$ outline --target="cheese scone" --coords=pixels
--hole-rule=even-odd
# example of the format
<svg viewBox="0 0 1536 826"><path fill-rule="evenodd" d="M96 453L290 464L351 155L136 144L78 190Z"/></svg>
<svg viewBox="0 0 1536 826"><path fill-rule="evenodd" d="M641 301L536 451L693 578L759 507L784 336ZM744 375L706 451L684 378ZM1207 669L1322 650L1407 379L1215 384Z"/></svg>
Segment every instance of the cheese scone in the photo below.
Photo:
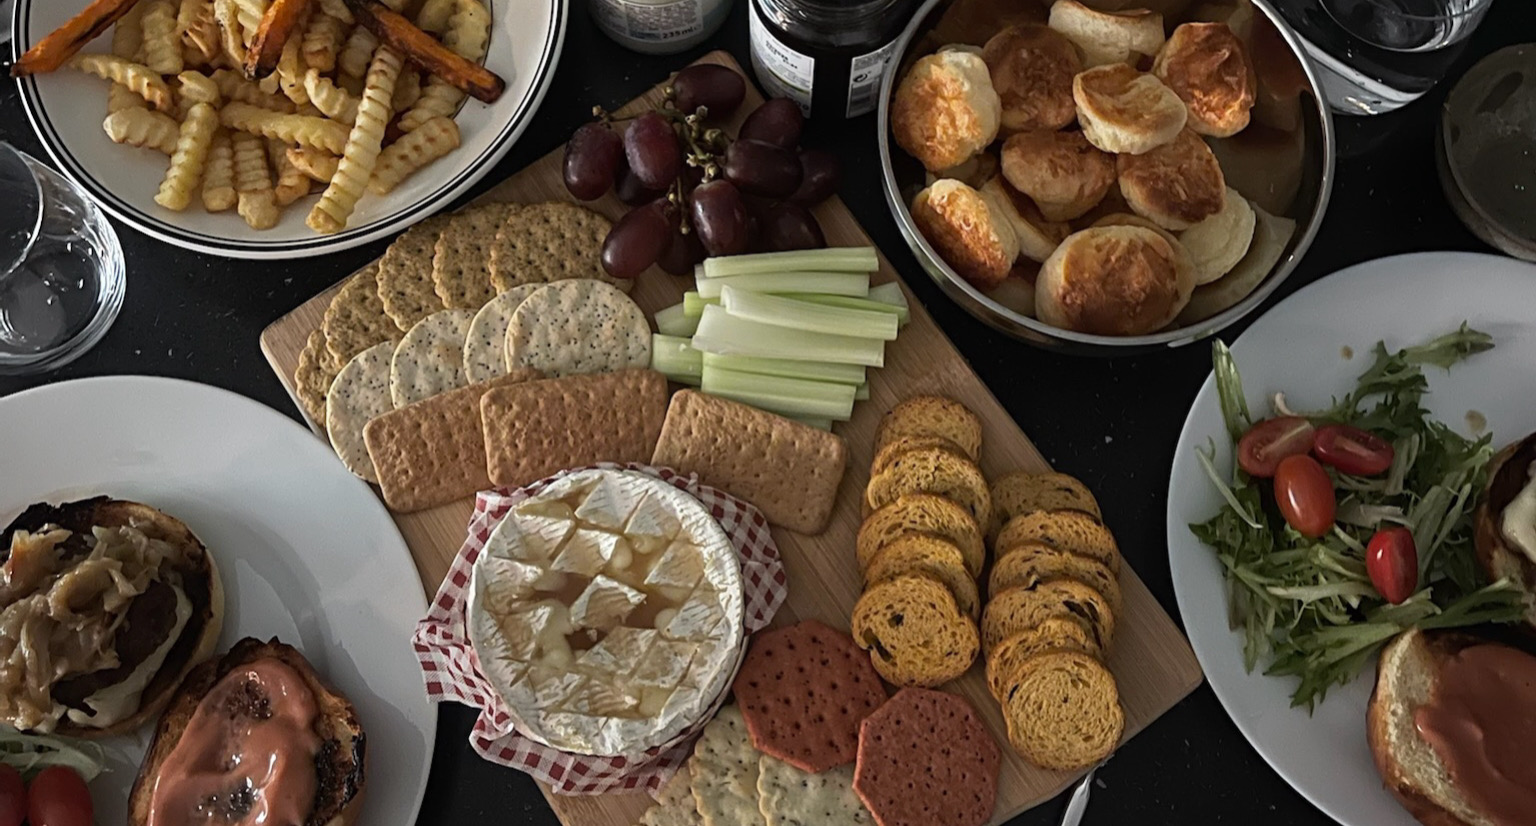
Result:
<svg viewBox="0 0 1536 826"><path fill-rule="evenodd" d="M1082 216L1099 203L1116 181L1115 159L1091 144L1082 132L1031 131L1011 135L1002 147L1001 160L1003 175L1012 186L1032 199L1048 221L1067 221Z"/></svg>
<svg viewBox="0 0 1536 826"><path fill-rule="evenodd" d="M1187 125L1198 134L1222 137L1234 135L1248 125L1255 100L1256 78L1241 41L1226 23L1186 23L1176 28L1153 64L1152 72L1178 95L1188 109Z"/></svg>
<svg viewBox="0 0 1536 826"><path fill-rule="evenodd" d="M892 130L898 145L934 172L958 166L977 154L995 140L1000 127L1002 104L993 86L986 62L975 52L959 49L946 49L919 59L903 78L894 95L891 107Z"/></svg>
<svg viewBox="0 0 1536 826"><path fill-rule="evenodd" d="M1149 334L1168 326L1187 303L1194 288L1194 268L1182 247L1153 230L1130 226L1110 226L1085 229L1068 237L1042 267L1036 286L1036 310L1041 321L1068 330L1099 335L1124 336Z"/></svg>
<svg viewBox="0 0 1536 826"><path fill-rule="evenodd" d="M1115 63L1134 64L1140 56L1155 56L1162 47L1165 40L1162 15L1145 9L1132 9L1115 12L1095 10L1075 0L1059 0L1051 5L1048 25L1074 42L1083 51L1085 68Z"/></svg>
<svg viewBox="0 0 1536 826"><path fill-rule="evenodd" d="M1072 96L1072 80L1084 68L1077 47L1063 34L1039 24L1028 24L1004 28L987 41L982 53L1002 105L1001 123L1004 129L1011 131L1060 129L1076 121L1076 111Z"/></svg>
<svg viewBox="0 0 1536 826"><path fill-rule="evenodd" d="M1227 188L1222 168L1205 140L1187 128L1175 140L1141 155L1121 154L1116 159L1120 190L1133 211L1170 230L1184 230L1221 211L1225 205Z"/></svg>
<svg viewBox="0 0 1536 826"><path fill-rule="evenodd" d="M921 191L914 200L911 211L919 230L945 261L968 282L982 290L990 290L1003 282L1019 253L1019 240L1003 215L1003 210L996 200L958 181L944 179Z"/></svg>
<svg viewBox="0 0 1536 826"><path fill-rule="evenodd" d="M1135 154L1145 153L1174 139L1185 126L1187 110L1182 100L1154 75L1143 73L1125 64L1116 63L1087 70L1074 78L1073 95L1083 132L1089 142L1105 152Z"/></svg>

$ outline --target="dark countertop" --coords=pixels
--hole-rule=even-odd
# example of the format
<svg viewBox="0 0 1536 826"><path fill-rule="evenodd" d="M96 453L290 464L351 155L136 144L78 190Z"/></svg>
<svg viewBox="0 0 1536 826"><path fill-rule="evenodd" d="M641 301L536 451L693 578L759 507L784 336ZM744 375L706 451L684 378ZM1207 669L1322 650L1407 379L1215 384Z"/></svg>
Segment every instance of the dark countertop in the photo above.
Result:
<svg viewBox="0 0 1536 826"><path fill-rule="evenodd" d="M1174 445L1193 396L1210 370L1206 345L1117 360L1090 360L1047 353L995 334L948 301L920 270L899 235L881 194L873 115L853 122L813 124L807 143L840 151L846 165L842 197L945 331L1052 464L1081 478L1097 492L1128 560L1170 614L1178 619L1165 552L1166 482ZM115 222L126 254L130 281L121 317L96 349L56 374L23 380L0 378L0 396L52 381L107 374L146 374L186 378L233 390L299 418L297 412L259 350L258 336L267 325L381 252L386 241L320 258L256 263L214 258L163 244ZM1332 823L1271 770L1238 732L1208 687L1204 686L1127 744L1100 773L1085 824L1241 823L1250 826ZM1424 250L1489 250L1456 220L1435 177L1433 129L1447 85L1443 85L1398 113L1367 120L1338 118L1341 153L1328 217L1304 262L1269 304L1326 274L1367 259ZM683 55L655 59L619 49L593 27L582 0L575 0L562 61L542 108L514 149L465 201L564 142L595 104L614 108L709 49L727 48L746 66L746 0L737 0L730 21L709 43ZM525 823L552 826L557 822L530 778L477 759L464 742L474 717L466 708L442 706L433 771L419 822L425 824ZM1497 1L1450 77L1457 78L1480 55L1536 35L1536 3ZM0 84L0 138L40 158L46 157L26 121L13 83ZM1016 824L1056 824L1063 803L1057 800L1018 818Z"/></svg>

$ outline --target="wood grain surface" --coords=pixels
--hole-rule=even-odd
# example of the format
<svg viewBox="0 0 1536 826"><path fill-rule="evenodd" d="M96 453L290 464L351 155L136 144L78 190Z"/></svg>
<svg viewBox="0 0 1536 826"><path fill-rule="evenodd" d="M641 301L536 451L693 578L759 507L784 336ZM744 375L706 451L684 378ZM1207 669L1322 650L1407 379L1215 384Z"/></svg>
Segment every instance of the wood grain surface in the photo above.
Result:
<svg viewBox="0 0 1536 826"><path fill-rule="evenodd" d="M901 400L922 393L940 393L956 398L978 414L985 424L981 468L990 479L1012 470L1047 471L1047 463L910 292L911 322L887 349L886 367L870 371L870 401L857 403L852 420L835 428L849 443L851 463L838 493L839 502L829 529L814 538L776 528L772 530L788 572L790 594L774 625L814 618L845 630L862 584L854 553L854 538L860 522L860 497L867 478L875 428L882 414ZM1109 666L1117 678L1126 715L1125 738L1129 739L1197 687L1203 676L1188 642L1130 567L1122 572L1123 610ZM969 699L998 739L1004 753L994 825L1053 797L1083 773L1045 771L1029 765L1008 748L1003 719L986 686L980 659L964 677L944 687ZM463 540L472 505L471 499L427 511L393 517L412 552L428 597L434 594ZM309 333L317 328L337 284L272 324L260 338L265 355L291 394L293 373ZM586 797L557 796L544 789L550 804L566 826L632 826L651 801L643 793ZM562 148L556 150L486 193L479 201L537 202L570 199L561 179ZM654 269L639 279L632 296L648 314L678 302L692 280L675 278ZM835 197L815 211L831 246L867 245L871 243L850 212ZM626 208L610 195L588 206L616 221ZM619 111L619 116L636 113L662 98L661 85ZM700 60L740 68L726 52L714 52ZM899 279L883 256L876 284ZM761 98L748 83L748 99L736 117L737 123Z"/></svg>

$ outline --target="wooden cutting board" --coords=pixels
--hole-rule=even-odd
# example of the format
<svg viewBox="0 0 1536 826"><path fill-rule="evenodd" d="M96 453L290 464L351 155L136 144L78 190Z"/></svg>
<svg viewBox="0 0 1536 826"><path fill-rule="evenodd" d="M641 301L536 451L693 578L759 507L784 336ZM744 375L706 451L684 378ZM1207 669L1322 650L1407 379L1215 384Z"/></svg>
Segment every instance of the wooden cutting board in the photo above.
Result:
<svg viewBox="0 0 1536 826"><path fill-rule="evenodd" d="M912 321L887 349L886 367L870 371L871 400L857 403L853 419L836 427L849 444L851 459L831 526L820 536L810 537L775 528L773 533L788 571L790 594L775 623L781 626L812 617L845 630L862 585L853 549L860 518L860 499L868 474L875 428L882 414L904 398L923 393L951 395L977 413L985 424L981 468L990 479L1013 470L1046 471L1047 463L918 302L908 294ZM1198 686L1203 677L1189 644L1129 566L1122 572L1123 610L1109 664L1117 678L1126 714L1126 739L1134 735ZM945 687L970 699L999 741L1004 755L993 823L1000 823L1056 795L1082 773L1045 771L1030 766L1008 748L1002 716L986 685L980 660L963 678ZM428 511L394 517L412 552L428 596L434 595L463 539L473 502L467 500ZM262 350L291 394L292 376L308 334L317 328L338 284L272 324L261 336ZM632 826L650 802L644 793L562 798L544 789L551 806L566 826ZM561 180L562 149L557 149L485 194L480 201L538 202L570 199ZM654 269L639 279L632 296L648 314L678 302L692 279L678 279ZM819 207L816 214L832 247L872 244L846 207L835 199ZM611 195L588 206L616 220L626 209ZM620 117L637 112L661 99L661 86L620 110ZM700 60L741 69L726 52L714 52ZM898 280L897 273L883 257L875 283ZM737 121L762 99L751 85Z"/></svg>

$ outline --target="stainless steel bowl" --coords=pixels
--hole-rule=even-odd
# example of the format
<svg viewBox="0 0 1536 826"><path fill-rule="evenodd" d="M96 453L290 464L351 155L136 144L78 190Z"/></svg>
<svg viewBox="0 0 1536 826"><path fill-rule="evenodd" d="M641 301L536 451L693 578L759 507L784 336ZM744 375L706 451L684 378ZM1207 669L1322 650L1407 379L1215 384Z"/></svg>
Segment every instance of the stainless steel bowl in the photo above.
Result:
<svg viewBox="0 0 1536 826"><path fill-rule="evenodd" d="M922 165L895 145L890 136L890 102L896 86L911 62L945 44L930 35L946 10L957 2L984 3L988 0L926 0L897 43L896 70L884 75L878 110L879 141L886 199L902 233L923 268L945 293L978 319L1003 333L1044 348L1089 355L1119 355L1185 345L1216 333L1251 312L1289 276L1313 240L1325 211L1333 183L1335 152L1332 117L1313 68L1298 37L1266 0L1229 0L1226 5L1248 4L1270 21L1305 73L1308 88L1301 96L1299 108L1299 170L1294 181L1295 194L1279 213L1296 221L1297 227L1280 259L1266 279L1244 299L1211 318L1148 335L1120 337L1085 334L1053 327L1012 309L968 283L951 268L920 233L908 209L912 199L927 183ZM1214 3L1191 4L1182 0L1133 1L1091 5L1107 8L1151 7L1162 12L1169 27L1188 18L1188 5L1208 10ZM1228 182L1249 197L1256 197L1233 181Z"/></svg>

